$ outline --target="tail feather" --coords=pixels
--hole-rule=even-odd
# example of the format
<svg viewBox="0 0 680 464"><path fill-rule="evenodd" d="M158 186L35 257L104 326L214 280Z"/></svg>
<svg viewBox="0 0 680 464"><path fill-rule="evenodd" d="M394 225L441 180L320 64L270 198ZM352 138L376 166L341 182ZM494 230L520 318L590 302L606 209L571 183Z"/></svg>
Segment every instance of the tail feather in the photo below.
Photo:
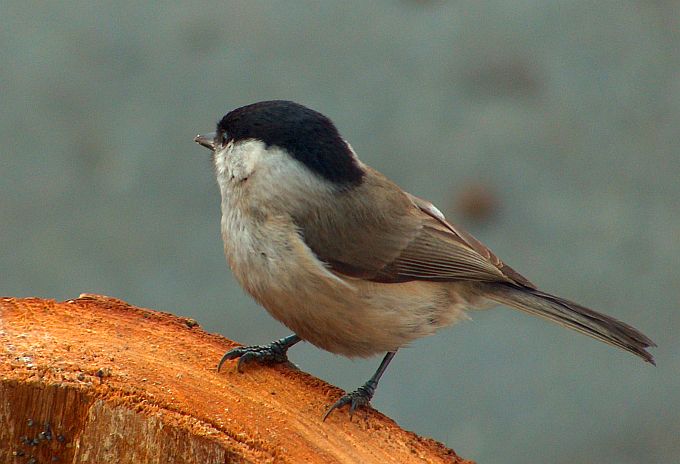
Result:
<svg viewBox="0 0 680 464"><path fill-rule="evenodd" d="M491 300L546 319L637 355L645 361L655 365L653 357L645 348L657 346L654 342L639 331L633 327L616 319L589 309L570 301L538 290L504 283L484 284L484 295Z"/></svg>

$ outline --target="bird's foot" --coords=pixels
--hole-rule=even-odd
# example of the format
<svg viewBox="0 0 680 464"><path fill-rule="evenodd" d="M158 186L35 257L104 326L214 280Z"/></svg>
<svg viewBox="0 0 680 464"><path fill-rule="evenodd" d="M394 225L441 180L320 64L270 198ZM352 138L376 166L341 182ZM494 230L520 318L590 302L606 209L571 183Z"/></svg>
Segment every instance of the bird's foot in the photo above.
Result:
<svg viewBox="0 0 680 464"><path fill-rule="evenodd" d="M228 360L238 359L237 368L239 372L243 372L243 365L254 361L263 364L274 364L288 362L287 353L288 348L300 340L295 336L289 336L266 345L258 345L234 348L225 353L219 362L217 370L220 371L224 363Z"/></svg>
<svg viewBox="0 0 680 464"><path fill-rule="evenodd" d="M330 414L335 410L349 403L349 415L352 416L358 407L369 405L370 401L374 394L378 383L370 380L368 382L354 391L343 396L330 407L323 417L324 422Z"/></svg>

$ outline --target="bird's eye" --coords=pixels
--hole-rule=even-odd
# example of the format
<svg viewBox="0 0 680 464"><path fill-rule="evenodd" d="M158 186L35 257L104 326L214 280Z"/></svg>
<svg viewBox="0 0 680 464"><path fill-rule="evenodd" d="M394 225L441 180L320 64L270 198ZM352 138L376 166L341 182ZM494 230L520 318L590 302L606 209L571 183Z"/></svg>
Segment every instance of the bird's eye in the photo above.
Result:
<svg viewBox="0 0 680 464"><path fill-rule="evenodd" d="M214 142L216 146L222 146L226 145L228 138L228 134L224 131L220 131L216 133L215 137Z"/></svg>

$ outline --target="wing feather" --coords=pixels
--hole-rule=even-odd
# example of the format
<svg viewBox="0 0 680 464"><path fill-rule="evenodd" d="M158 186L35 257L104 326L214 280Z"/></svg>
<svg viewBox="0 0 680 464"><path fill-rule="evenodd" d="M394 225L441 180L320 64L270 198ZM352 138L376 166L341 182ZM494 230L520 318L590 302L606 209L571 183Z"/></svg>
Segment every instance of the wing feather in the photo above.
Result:
<svg viewBox="0 0 680 464"><path fill-rule="evenodd" d="M349 191L333 194L333 211L308 205L295 219L303 238L312 251L332 270L341 275L379 282L391 283L415 280L442 281L454 281L458 280L512 283L535 288L529 281L504 263L471 235L447 222L442 213L428 202L405 192L379 173L367 167L370 175L365 177L365 182Z"/></svg>

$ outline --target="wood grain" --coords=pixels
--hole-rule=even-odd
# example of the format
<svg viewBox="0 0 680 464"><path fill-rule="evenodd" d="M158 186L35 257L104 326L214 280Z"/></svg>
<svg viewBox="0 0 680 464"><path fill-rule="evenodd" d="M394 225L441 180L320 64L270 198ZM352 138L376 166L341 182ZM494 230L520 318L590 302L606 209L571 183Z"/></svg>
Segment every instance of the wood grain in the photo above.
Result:
<svg viewBox="0 0 680 464"><path fill-rule="evenodd" d="M269 367L251 365L240 375L230 363L222 373L215 372L218 359L236 343L201 330L194 321L165 313L134 307L120 300L97 295L82 295L77 299L61 302L32 298L24 299L0 298L0 462L33 464L58 462L79 463L394 463L467 463L441 444L400 429L393 420L372 409L359 412L350 420L344 409L322 422L323 413L342 391L288 365Z"/></svg>

